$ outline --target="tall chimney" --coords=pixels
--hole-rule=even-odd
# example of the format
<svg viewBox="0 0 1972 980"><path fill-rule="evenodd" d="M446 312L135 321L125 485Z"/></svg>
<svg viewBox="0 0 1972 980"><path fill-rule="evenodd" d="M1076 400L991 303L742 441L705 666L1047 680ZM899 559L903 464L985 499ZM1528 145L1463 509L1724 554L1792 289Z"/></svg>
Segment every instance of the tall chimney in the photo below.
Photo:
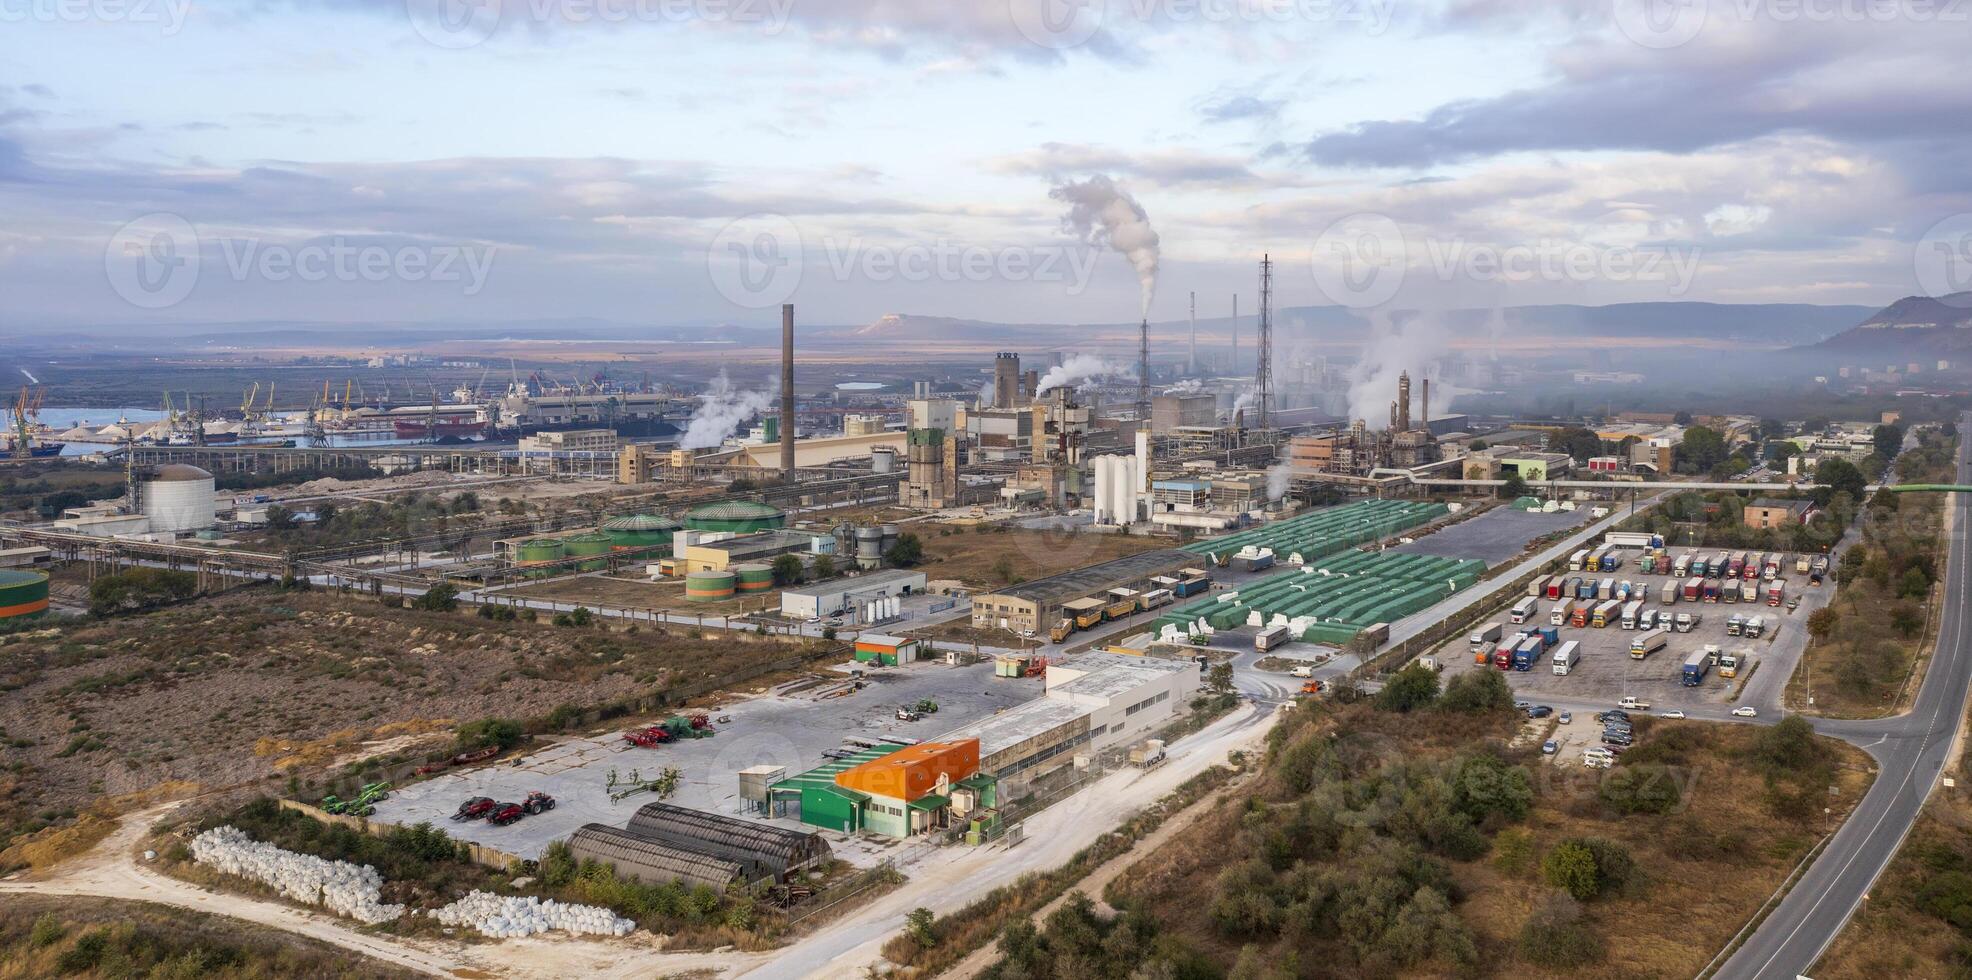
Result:
<svg viewBox="0 0 1972 980"><path fill-rule="evenodd" d="M1190 341L1187 370L1187 376L1195 376L1198 370L1197 355L1196 308L1195 292L1191 292L1189 298Z"/></svg>
<svg viewBox="0 0 1972 980"><path fill-rule="evenodd" d="M1231 361L1227 374L1236 374L1238 370L1238 325L1239 321L1237 297L1236 292L1232 297L1231 330Z"/></svg>
<svg viewBox="0 0 1972 980"><path fill-rule="evenodd" d="M780 463L783 479L793 481L795 465L795 434L796 422L794 376L794 305L788 302L782 305L782 333L783 337L781 391L780 440Z"/></svg>
<svg viewBox="0 0 1972 980"><path fill-rule="evenodd" d="M1421 382L1421 391L1422 401L1421 412L1422 418L1420 427L1428 432L1431 419L1429 411L1430 382L1427 376Z"/></svg>
<svg viewBox="0 0 1972 980"><path fill-rule="evenodd" d="M1408 373L1405 371L1400 373L1398 384L1398 390L1397 413L1395 421L1395 429L1399 432L1405 432L1410 430L1411 382Z"/></svg>

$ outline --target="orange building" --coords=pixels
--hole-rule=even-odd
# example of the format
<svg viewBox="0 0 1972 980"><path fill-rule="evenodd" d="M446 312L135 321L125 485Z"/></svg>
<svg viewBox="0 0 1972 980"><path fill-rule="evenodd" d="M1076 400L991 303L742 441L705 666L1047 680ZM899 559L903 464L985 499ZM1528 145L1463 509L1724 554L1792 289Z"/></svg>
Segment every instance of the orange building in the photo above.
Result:
<svg viewBox="0 0 1972 980"><path fill-rule="evenodd" d="M941 783L948 785L970 777L979 770L980 744L976 738L959 741L919 743L871 760L836 774L835 783L844 788L908 803L937 791Z"/></svg>

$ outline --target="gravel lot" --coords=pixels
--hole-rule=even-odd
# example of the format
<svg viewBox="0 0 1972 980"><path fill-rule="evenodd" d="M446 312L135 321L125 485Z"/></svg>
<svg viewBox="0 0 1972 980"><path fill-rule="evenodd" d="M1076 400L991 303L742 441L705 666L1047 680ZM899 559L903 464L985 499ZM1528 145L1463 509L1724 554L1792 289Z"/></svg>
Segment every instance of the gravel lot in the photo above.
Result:
<svg viewBox="0 0 1972 980"><path fill-rule="evenodd" d="M1393 550L1434 556L1485 560L1490 568L1521 555L1529 542L1549 534L1580 527L1591 520L1591 510L1585 506L1572 511L1534 514L1501 506L1478 516L1460 522Z"/></svg>

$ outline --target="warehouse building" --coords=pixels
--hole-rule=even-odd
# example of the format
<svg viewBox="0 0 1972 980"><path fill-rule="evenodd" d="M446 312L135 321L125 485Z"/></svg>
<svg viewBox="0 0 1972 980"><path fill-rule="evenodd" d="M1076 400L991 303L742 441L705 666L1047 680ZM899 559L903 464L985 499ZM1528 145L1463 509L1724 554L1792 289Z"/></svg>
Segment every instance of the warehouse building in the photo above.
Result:
<svg viewBox="0 0 1972 980"><path fill-rule="evenodd" d="M679 573L732 570L738 564L769 563L781 554L809 555L833 553L837 544L832 535L782 530L768 530L723 537L680 531L685 544L681 549L674 544L673 553L678 559Z"/></svg>
<svg viewBox="0 0 1972 980"><path fill-rule="evenodd" d="M927 580L925 573L904 569L892 569L844 577L786 589L782 594L781 615L803 620L835 615L851 608L854 604L872 599L923 593Z"/></svg>
<svg viewBox="0 0 1972 980"><path fill-rule="evenodd" d="M979 744L974 740L945 740L908 746L888 744L874 746L772 785L771 792L777 806L798 805L801 822L847 834L865 831L901 838L965 824L973 840L997 826L998 791L996 778L979 770Z"/></svg>
<svg viewBox="0 0 1972 980"><path fill-rule="evenodd" d="M899 666L913 662L920 658L922 646L917 639L869 633L864 633L855 638L853 655L856 662L873 663L879 666Z"/></svg>
<svg viewBox="0 0 1972 980"><path fill-rule="evenodd" d="M627 826L628 832L679 849L736 863L748 883L768 879L783 884L792 875L829 865L833 855L826 841L816 834L655 802L640 807Z"/></svg>
<svg viewBox="0 0 1972 980"><path fill-rule="evenodd" d="M1163 549L1134 555L1017 585L1001 591L975 596L972 608L972 625L978 628L1002 628L1022 632L1042 632L1061 618L1063 603L1096 595L1118 588L1144 590L1152 577L1169 575L1198 562L1198 556L1177 549Z"/></svg>
<svg viewBox="0 0 1972 980"><path fill-rule="evenodd" d="M612 867L618 877L648 885L661 885L677 882L689 887L706 886L721 894L733 886L744 883L742 866L737 862L671 846L660 840L603 824L590 823L576 831L568 840L569 852L578 865L591 860Z"/></svg>

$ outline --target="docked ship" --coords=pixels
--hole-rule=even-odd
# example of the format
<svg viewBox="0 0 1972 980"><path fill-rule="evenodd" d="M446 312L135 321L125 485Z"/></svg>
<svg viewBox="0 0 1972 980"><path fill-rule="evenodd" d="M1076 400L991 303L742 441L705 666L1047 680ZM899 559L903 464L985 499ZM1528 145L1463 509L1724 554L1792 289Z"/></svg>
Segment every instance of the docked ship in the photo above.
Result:
<svg viewBox="0 0 1972 980"><path fill-rule="evenodd" d="M439 441L450 440L459 441L480 440L486 438L491 424L485 419L468 416L440 414L436 419L392 419L395 438L422 441Z"/></svg>

